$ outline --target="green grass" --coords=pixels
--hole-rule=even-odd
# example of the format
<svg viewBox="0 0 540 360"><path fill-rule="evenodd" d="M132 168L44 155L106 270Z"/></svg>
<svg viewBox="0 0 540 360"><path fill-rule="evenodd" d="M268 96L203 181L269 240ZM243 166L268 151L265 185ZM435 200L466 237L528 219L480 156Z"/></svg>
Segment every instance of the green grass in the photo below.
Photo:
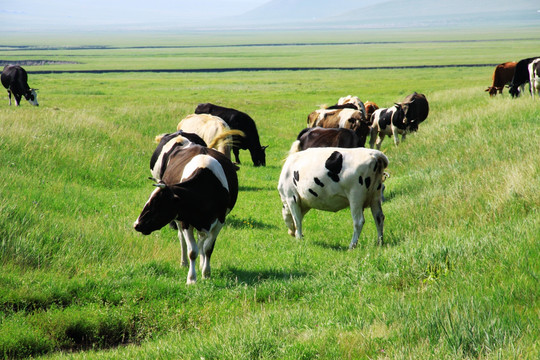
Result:
<svg viewBox="0 0 540 360"><path fill-rule="evenodd" d="M312 359L422 358L427 359L483 358L538 359L539 301L540 166L537 160L540 112L538 103L528 98L490 97L483 91L491 82L492 67L401 70L244 72L187 74L139 73L30 75L29 84L39 88L40 107L7 107L7 98L0 108L0 354L5 358L39 357L61 358ZM386 246L376 247L376 229L369 213L356 250L346 251L353 231L349 211L334 213L311 211L304 220L304 241L289 237L281 216L281 204L276 188L283 159L310 111L350 93L387 107L414 91L425 93L432 107L427 121L397 149L389 138L381 146L390 160L384 207ZM145 238L131 228L152 189L149 177L149 159L155 147L154 135L174 131L179 121L206 100L246 111L256 120L263 145L268 143L266 168L253 168L248 152L241 152L240 191L238 201L217 241L212 263L212 278L186 287L187 269L180 267L180 250L176 233L167 227ZM333 47L317 47L319 58L304 59L308 49L302 47L229 50L191 50L209 55L208 64L216 67L257 64L326 64L379 65L382 60L375 45L359 60L332 55ZM404 52L403 63L447 62L502 63L498 49L504 44L468 44L470 55L460 43L437 45L386 45L389 60ZM183 55L172 51L168 60L162 51L128 52L124 55L132 68L180 62ZM123 63L116 51L92 50L92 61L80 68ZM26 51L9 56L56 59L58 53ZM524 46L518 51L526 58L528 49ZM223 60L226 51L232 62ZM264 56L273 54L279 61Z"/></svg>

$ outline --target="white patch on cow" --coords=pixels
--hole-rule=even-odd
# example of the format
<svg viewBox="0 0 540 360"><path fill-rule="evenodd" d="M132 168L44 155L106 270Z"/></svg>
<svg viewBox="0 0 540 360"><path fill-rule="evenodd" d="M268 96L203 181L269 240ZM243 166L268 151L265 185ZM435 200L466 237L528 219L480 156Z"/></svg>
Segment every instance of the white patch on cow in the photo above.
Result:
<svg viewBox="0 0 540 360"><path fill-rule="evenodd" d="M186 138L180 135L168 141L163 147L161 152L158 157L153 169L151 169L151 173L154 178L160 180L161 169L168 164L162 164L164 155L170 151L177 143L182 143L181 147L184 148L192 143Z"/></svg>
<svg viewBox="0 0 540 360"><path fill-rule="evenodd" d="M35 90L36 89L30 89L31 91L32 97L33 95L33 100L26 100L32 105L37 106L39 105L37 99L37 94Z"/></svg>
<svg viewBox="0 0 540 360"><path fill-rule="evenodd" d="M350 124L348 127L347 124L349 123L349 119L359 110L349 109L342 109L339 114L339 127L344 128L350 128Z"/></svg>
<svg viewBox="0 0 540 360"><path fill-rule="evenodd" d="M188 178L199 168L207 168L213 172L213 173L227 191L229 191L228 181L221 165L216 159L209 155L201 154L192 158L190 162L186 165L182 174L182 181Z"/></svg>
<svg viewBox="0 0 540 360"><path fill-rule="evenodd" d="M144 210L146 207L155 196L157 192L161 190L160 188L156 188L151 194L149 197L149 198L143 207ZM136 227L139 223L140 215L136 220L133 225L133 227ZM142 213L141 214L142 216Z"/></svg>

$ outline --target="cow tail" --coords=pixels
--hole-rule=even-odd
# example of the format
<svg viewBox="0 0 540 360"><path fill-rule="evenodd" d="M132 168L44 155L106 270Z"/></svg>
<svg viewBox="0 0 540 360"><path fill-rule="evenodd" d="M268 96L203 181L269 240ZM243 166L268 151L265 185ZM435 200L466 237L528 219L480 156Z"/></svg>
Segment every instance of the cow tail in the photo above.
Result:
<svg viewBox="0 0 540 360"><path fill-rule="evenodd" d="M298 152L302 150L300 145L301 145L299 140L297 140L293 142L291 147L289 151L289 155L293 154L294 153Z"/></svg>
<svg viewBox="0 0 540 360"><path fill-rule="evenodd" d="M376 171L375 173L376 177L381 177L382 180L387 179L385 178L389 176L387 174L384 170L388 167L389 161L387 157L381 152L376 155Z"/></svg>
<svg viewBox="0 0 540 360"><path fill-rule="evenodd" d="M233 139L232 141L232 136L236 135L240 136L245 137L245 133L243 131L233 129L235 130L228 130L223 132L214 138L208 146L208 148L217 148L218 146L221 142L225 142L225 145L232 145Z"/></svg>

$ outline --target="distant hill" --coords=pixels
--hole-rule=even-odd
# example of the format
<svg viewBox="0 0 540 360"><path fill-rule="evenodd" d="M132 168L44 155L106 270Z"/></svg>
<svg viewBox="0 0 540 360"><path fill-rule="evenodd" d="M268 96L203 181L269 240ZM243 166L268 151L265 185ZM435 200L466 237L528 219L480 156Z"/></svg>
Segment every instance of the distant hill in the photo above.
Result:
<svg viewBox="0 0 540 360"><path fill-rule="evenodd" d="M428 27L435 26L439 27L454 26L485 27L538 25L540 30L540 2L536 0L454 0L450 2L427 0L373 0L359 1L335 0L331 1L319 0L273 0L240 16L236 17L236 25L254 25L270 27L280 27L284 26L302 28L335 27L375 28Z"/></svg>

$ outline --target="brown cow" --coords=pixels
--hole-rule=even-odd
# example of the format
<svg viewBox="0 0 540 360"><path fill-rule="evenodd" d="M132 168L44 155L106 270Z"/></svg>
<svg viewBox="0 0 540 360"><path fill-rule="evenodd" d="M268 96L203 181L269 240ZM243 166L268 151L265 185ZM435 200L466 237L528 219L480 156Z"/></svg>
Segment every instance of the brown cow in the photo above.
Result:
<svg viewBox="0 0 540 360"><path fill-rule="evenodd" d="M292 145L289 154L307 149L307 148L318 147L337 147L348 148L363 147L365 143L365 139L362 141L353 130L342 128L324 128L317 127L313 128L305 128L298 134L297 139Z"/></svg>
<svg viewBox="0 0 540 360"><path fill-rule="evenodd" d="M371 101L366 101L364 105L365 105L366 113L366 118L370 123L371 121L371 117L375 110L379 109L378 105L375 103Z"/></svg>
<svg viewBox="0 0 540 360"><path fill-rule="evenodd" d="M502 96L502 91L505 85L509 84L512 81L517 63L515 62L508 62L497 65L493 74L493 85L484 90L488 92L490 96L495 96L499 92Z"/></svg>

